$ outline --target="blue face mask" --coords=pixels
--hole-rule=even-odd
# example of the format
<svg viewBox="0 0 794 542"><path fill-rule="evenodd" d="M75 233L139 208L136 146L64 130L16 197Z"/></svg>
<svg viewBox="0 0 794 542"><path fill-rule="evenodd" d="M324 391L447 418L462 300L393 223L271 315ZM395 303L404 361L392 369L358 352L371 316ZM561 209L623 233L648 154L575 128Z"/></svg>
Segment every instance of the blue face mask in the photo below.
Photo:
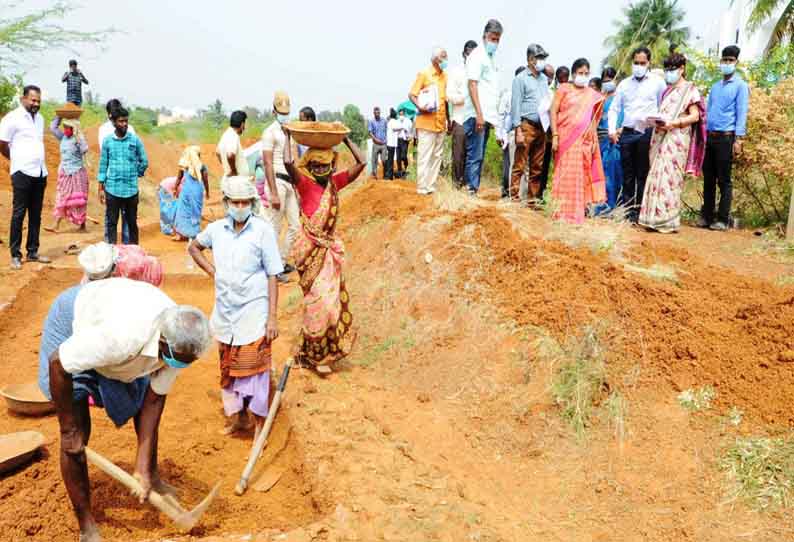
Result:
<svg viewBox="0 0 794 542"><path fill-rule="evenodd" d="M736 66L735 64L727 63L721 63L720 66L720 70L723 75L732 75L734 74L736 70Z"/></svg>
<svg viewBox="0 0 794 542"><path fill-rule="evenodd" d="M286 124L289 120L289 115L287 114L281 114L277 113L276 116L277 121L281 124Z"/></svg>
<svg viewBox="0 0 794 542"><path fill-rule="evenodd" d="M498 48L498 43L494 43L489 41L486 41L484 45L486 53L490 56L493 56L496 52Z"/></svg>
<svg viewBox="0 0 794 542"><path fill-rule="evenodd" d="M543 59L537 59L535 63L535 67L538 72L543 72L546 66L546 61Z"/></svg>
<svg viewBox="0 0 794 542"><path fill-rule="evenodd" d="M169 355L167 356L162 352L162 358L164 363L171 368L180 369L188 368L190 364L182 362L176 359L173 354L170 344L165 340L166 346L168 349Z"/></svg>
<svg viewBox="0 0 794 542"><path fill-rule="evenodd" d="M679 82L681 76L680 72L676 68L676 70L665 71L665 79L668 85L673 85Z"/></svg>
<svg viewBox="0 0 794 542"><path fill-rule="evenodd" d="M439 67L442 71L446 71L448 68L448 64L449 64L448 60L444 60L439 63Z"/></svg>
<svg viewBox="0 0 794 542"><path fill-rule="evenodd" d="M609 93L614 92L616 89L616 85L614 81L608 81L603 83L602 88L604 92Z"/></svg>
<svg viewBox="0 0 794 542"><path fill-rule="evenodd" d="M239 208L232 206L229 207L227 213L232 219L239 223L247 222L252 213L252 209L251 205L244 206L246 207Z"/></svg>

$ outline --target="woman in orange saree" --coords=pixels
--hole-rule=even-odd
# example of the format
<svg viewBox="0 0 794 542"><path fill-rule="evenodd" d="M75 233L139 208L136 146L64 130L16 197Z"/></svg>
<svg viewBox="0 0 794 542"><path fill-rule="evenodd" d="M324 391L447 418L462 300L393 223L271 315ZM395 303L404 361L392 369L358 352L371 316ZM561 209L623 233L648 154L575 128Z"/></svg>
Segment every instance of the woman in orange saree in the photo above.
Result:
<svg viewBox="0 0 794 542"><path fill-rule="evenodd" d="M349 296L342 273L345 256L343 242L335 234L339 218L339 191L359 177L366 164L362 153L348 137L345 141L357 163L347 170L339 173L335 173L336 154L333 150L307 149L296 166L292 161L290 133L286 129L287 135L284 156L285 166L300 198L300 214L301 226L292 250L303 293L304 319L295 354L295 361L320 373L330 373L330 365L348 355L354 338L351 331L352 315L349 309Z"/></svg>
<svg viewBox="0 0 794 542"><path fill-rule="evenodd" d="M556 92L551 112L551 124L553 136L552 148L555 153L555 167L552 191L552 197L558 206L553 218L580 225L585 220L585 210L588 205L606 201L605 180L596 129L601 116L604 100L603 95L588 87L590 70L589 62L584 58L574 61L571 72L573 83L562 84Z"/></svg>

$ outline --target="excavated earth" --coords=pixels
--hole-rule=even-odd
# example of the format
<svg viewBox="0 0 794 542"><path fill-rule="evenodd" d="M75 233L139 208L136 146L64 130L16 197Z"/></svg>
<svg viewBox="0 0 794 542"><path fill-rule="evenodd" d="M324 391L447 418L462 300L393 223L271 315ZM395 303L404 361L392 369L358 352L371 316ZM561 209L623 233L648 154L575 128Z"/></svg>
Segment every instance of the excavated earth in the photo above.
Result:
<svg viewBox="0 0 794 542"><path fill-rule="evenodd" d="M715 234L686 228L676 237L653 235L610 223L590 223L578 229L554 224L541 214L496 202L492 192L477 202L445 190L433 197L419 197L410 183L366 180L344 191L340 232L348 250L345 271L359 336L352 355L324 380L300 369L293 372L271 439L252 480L278 480L269 491L234 496L233 489L247 458L252 435L224 436L215 349L182 374L168 400L160 432L161 471L187 507L199 502L216 481L222 481L221 494L193 532L181 534L150 506L142 506L113 480L91 467L92 501L105 541L194 540L219 541L664 541L793 540L794 534L785 511L759 513L745 503L729 500L730 485L717 465L723 448L737 436L787 434L794 425L794 288L775 285L794 272L794 265L764 253L750 233ZM0 255L0 384L34 381L42 323L54 297L80 279L75 257L62 254L66 246L100 239L101 228L91 225L88 234L43 234L43 253L56 258L52 267L27 265L21 273L7 271L8 251ZM55 417L26 418L0 410L0 433L40 430L49 442L35 462L0 478L0 540L77 541L76 525L58 468L58 429ZM561 417L549 389L560 360L548 354L548 344L567 344L588 328L596 329L607 366L604 394L619 392L629 406L618 421L600 403L585 433L578 437ZM185 246L159 234L154 182L173 172L180 148L146 140L153 166L144 192L142 246L163 260L167 274L163 289L177 301L211 311L214 293L211 280L186 264ZM131 426L116 430L101 410L92 410L92 447L130 471L136 442ZM275 366L280 369L300 328L301 295L295 282L280 287L280 336L275 346ZM675 399L682 390L710 385L718 392L710 410L686 412ZM7 164L0 160L0 210L11 211ZM734 406L745 413L739 428L725 423L723 418ZM216 189L204 217L221 216ZM209 145L204 151L217 187L217 170ZM49 186L45 222L52 210L54 180ZM93 201L88 214L101 219L102 208ZM48 153L57 168L57 147L48 141ZM0 225L6 243L8 224Z"/></svg>

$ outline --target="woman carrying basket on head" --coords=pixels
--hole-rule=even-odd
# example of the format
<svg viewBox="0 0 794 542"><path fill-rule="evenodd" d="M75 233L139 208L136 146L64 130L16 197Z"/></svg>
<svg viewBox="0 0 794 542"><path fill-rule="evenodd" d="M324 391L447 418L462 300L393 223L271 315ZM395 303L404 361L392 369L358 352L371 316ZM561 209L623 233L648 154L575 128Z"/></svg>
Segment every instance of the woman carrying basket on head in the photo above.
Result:
<svg viewBox="0 0 794 542"><path fill-rule="evenodd" d="M297 347L296 361L321 373L330 373L329 365L345 357L350 351L354 337L351 331L352 317L349 308L349 297L342 274L344 259L344 245L335 233L339 218L339 191L357 179L364 169L366 162L359 148L347 137L343 140L357 163L341 173L335 173L337 153L332 149L309 148L295 166L291 151L291 134L285 126L287 138L284 155L285 166L300 197L300 211L301 227L292 250L304 297L304 320Z"/></svg>
<svg viewBox="0 0 794 542"><path fill-rule="evenodd" d="M78 227L80 231L85 231L86 227L89 181L85 161L85 157L88 151L88 144L80 128L79 119L63 119L63 129L60 128L62 119L56 115L50 126L50 132L60 141L60 148L61 160L58 172L57 189L54 213L55 223L49 227L44 230L56 233L64 217Z"/></svg>

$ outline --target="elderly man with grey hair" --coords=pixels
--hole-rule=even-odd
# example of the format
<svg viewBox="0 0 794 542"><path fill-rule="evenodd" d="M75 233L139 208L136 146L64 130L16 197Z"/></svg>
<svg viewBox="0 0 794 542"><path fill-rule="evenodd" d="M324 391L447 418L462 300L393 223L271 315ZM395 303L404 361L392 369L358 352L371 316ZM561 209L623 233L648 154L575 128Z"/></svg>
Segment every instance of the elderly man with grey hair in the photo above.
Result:
<svg viewBox="0 0 794 542"><path fill-rule="evenodd" d="M91 510L85 450L90 434L89 395L96 406L103 408L118 428L133 418L138 443L134 474L144 490L138 497L143 503L152 489L168 494L173 490L160 479L157 461L158 430L167 395L180 371L190 366L209 346L211 339L208 320L200 310L189 306L179 306L160 290L148 283L122 278L109 278L70 288L56 298L45 321L41 342L39 384L43 393L55 403L61 438L60 461L62 475L79 524L81 542L100 541L99 531Z"/></svg>
<svg viewBox="0 0 794 542"><path fill-rule="evenodd" d="M446 50L436 46L431 53L431 65L418 73L409 93L409 98L419 111L415 124L417 139L417 192L422 195L432 194L435 190L444 148L444 136L452 128L447 112L447 78L448 58Z"/></svg>

